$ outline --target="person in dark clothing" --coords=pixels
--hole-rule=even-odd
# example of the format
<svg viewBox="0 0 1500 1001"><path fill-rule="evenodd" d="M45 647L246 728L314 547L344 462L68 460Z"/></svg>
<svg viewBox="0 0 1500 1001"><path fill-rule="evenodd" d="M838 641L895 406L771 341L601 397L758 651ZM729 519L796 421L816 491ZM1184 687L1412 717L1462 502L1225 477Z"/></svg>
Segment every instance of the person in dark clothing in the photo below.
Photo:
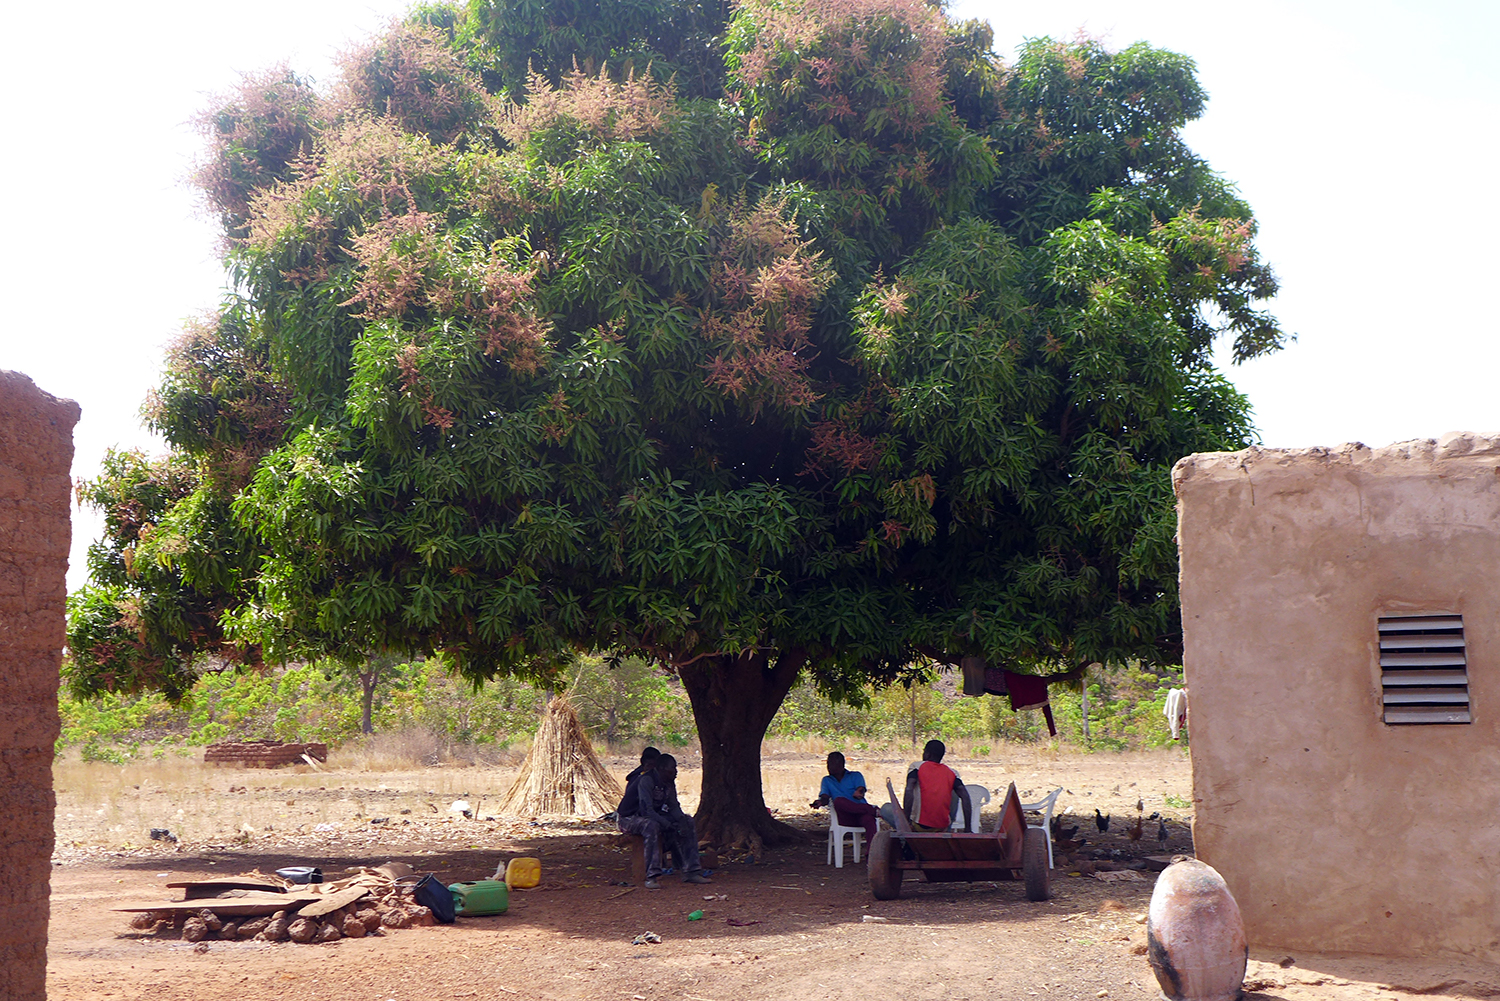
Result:
<svg viewBox="0 0 1500 1001"><path fill-rule="evenodd" d="M630 772L625 779L627 787L631 784L646 770L652 767L661 755L659 750L648 745L641 752L639 766Z"/></svg>
<svg viewBox="0 0 1500 1001"><path fill-rule="evenodd" d="M702 873L694 821L681 810L675 787L677 769L675 757L662 753L652 766L643 770L628 790L620 806L617 823L621 832L644 837L647 863L646 889L660 889L659 877L663 874L663 849L670 848L680 861L686 883L706 884L712 881Z"/></svg>
<svg viewBox="0 0 1500 1001"><path fill-rule="evenodd" d="M648 745L642 752L640 758L640 765L626 776L625 783L625 793L616 811L617 818L638 812L636 808L636 782L642 773L652 768L661 756L661 751Z"/></svg>

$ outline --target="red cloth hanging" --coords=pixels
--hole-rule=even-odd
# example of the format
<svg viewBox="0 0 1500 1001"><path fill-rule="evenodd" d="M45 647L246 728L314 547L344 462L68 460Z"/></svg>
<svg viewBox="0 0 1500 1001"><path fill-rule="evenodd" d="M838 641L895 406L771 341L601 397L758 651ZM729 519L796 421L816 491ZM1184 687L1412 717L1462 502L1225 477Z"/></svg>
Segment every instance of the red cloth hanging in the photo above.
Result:
<svg viewBox="0 0 1500 1001"><path fill-rule="evenodd" d="M1048 690L1048 682L1046 678L1005 671L1004 675L1012 710L1017 711L1027 709L1040 708L1047 724L1050 736L1056 736L1057 732L1049 701Z"/></svg>
<svg viewBox="0 0 1500 1001"><path fill-rule="evenodd" d="M1048 703L1048 681L1042 677L1018 674L1010 671L1004 671L1005 681L1012 709L1016 711L1042 707Z"/></svg>

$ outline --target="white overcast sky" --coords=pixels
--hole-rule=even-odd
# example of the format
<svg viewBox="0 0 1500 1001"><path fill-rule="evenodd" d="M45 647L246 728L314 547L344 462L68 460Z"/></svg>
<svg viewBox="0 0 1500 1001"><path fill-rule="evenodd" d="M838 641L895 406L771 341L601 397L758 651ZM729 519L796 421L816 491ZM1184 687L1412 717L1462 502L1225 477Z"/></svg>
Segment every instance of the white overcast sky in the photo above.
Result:
<svg viewBox="0 0 1500 1001"><path fill-rule="evenodd" d="M1495 382L1500 373L1494 248L1500 228L1500 64L1492 50L1500 29L1500 3L1265 0L1252 4L1068 0L1022 5L960 0L952 12L991 21L1002 56L1027 37L1089 31L1116 49L1141 40L1190 55L1210 96L1207 114L1186 133L1194 148L1238 185L1258 215L1261 253L1277 268L1283 290L1273 308L1300 340L1279 354L1228 371L1253 402L1263 441L1270 446L1330 445L1354 439L1375 445L1458 430L1500 431ZM139 423L138 408L157 376L163 347L187 316L213 308L222 285L213 226L184 182L199 143L188 122L210 95L232 85L239 73L281 62L326 81L333 55L405 9L405 0L266 0L243 4L84 1L62 9L26 3L7 16L8 53L0 65L0 93L8 94L0 170L9 199L0 251L0 367L28 373L44 389L82 404L74 475L91 476L108 446L155 447ZM83 582L83 550L98 531L98 519L86 511L76 518L71 586Z"/></svg>

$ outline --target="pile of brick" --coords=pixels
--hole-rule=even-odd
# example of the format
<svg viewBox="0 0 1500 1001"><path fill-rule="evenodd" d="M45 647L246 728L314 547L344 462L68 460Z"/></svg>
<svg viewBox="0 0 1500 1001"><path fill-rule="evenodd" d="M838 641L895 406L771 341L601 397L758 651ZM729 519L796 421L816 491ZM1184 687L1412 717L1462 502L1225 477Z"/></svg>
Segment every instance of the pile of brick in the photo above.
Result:
<svg viewBox="0 0 1500 1001"><path fill-rule="evenodd" d="M235 763L250 767L272 768L288 764L303 763L307 757L323 763L327 761L327 745L323 743L291 743L264 740L260 741L224 742L210 745L205 749L204 763Z"/></svg>
<svg viewBox="0 0 1500 1001"><path fill-rule="evenodd" d="M160 904L116 908L136 912L129 927L161 937L178 937L189 942L248 940L267 942L322 943L437 923L430 909L413 899L414 880L403 879L411 867L394 863L374 869L359 868L330 883L301 887L253 872L243 878L183 884L187 899Z"/></svg>

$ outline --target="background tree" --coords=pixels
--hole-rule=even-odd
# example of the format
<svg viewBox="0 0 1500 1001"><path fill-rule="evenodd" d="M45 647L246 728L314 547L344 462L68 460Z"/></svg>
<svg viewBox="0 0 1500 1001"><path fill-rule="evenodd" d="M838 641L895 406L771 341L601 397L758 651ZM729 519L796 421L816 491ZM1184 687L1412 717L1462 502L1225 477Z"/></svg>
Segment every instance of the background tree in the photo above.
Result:
<svg viewBox="0 0 1500 1001"><path fill-rule="evenodd" d="M686 35L716 29L713 10L649 4L616 23L607 4L498 5L479 0L466 10L425 8L351 59L342 85L305 120L317 138L294 172L268 170L228 234L235 291L196 347L177 352L152 415L190 477L153 518L155 576L125 579L105 564L72 636L82 669L106 688L169 676L116 668L136 636L171 635L152 655L188 675L193 657L223 648L270 659L438 650L472 680L516 673L553 682L576 648L641 654L677 672L691 701L705 759L699 831L721 843L786 837L760 796L759 745L769 723L799 676L842 698L974 654L1023 672L1180 656L1170 464L1189 451L1241 447L1251 436L1248 405L1210 365L1212 339L1229 334L1240 358L1279 348L1283 335L1254 305L1275 290L1255 252L1250 211L1176 136L1203 105L1188 59L1140 46L1112 54L1091 41L1028 43L1013 66L992 55L986 26L954 23L920 0L741 0L707 50ZM665 79L624 52L684 58L713 80ZM171 626L201 606L217 618L196 630ZM282 115L237 95L225 103L254 117ZM255 119L235 135L273 134Z"/></svg>

